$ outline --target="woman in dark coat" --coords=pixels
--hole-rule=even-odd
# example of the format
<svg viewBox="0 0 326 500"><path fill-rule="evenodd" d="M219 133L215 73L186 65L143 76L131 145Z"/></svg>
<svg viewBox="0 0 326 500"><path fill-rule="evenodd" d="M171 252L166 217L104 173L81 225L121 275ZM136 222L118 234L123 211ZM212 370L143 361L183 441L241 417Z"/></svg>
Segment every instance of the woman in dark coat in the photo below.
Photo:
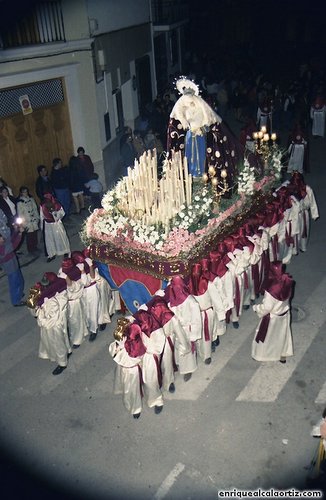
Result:
<svg viewBox="0 0 326 500"><path fill-rule="evenodd" d="M83 170L79 163L78 158L72 156L69 161L69 170L70 188L75 205L76 213L79 214L85 207L84 193L85 183L87 179Z"/></svg>
<svg viewBox="0 0 326 500"><path fill-rule="evenodd" d="M17 206L16 199L8 193L8 188L4 186L3 186L1 187L0 188L0 209L3 211L7 218L9 227L12 228L14 223L17 217Z"/></svg>

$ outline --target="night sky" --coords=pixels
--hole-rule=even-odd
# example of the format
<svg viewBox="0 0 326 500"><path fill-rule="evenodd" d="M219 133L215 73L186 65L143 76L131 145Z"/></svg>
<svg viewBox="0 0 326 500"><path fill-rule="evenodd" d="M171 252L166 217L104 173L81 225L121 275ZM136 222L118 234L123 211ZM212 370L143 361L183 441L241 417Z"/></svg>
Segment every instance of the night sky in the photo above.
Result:
<svg viewBox="0 0 326 500"><path fill-rule="evenodd" d="M293 67L316 58L325 60L326 36L325 23L326 7L325 2L314 0L276 0L272 1L250 0L225 0L199 1L189 0L190 8L190 25L188 46L202 56L213 57L218 63L222 65L231 58L238 64L246 65L253 62L264 71L273 74L287 72Z"/></svg>

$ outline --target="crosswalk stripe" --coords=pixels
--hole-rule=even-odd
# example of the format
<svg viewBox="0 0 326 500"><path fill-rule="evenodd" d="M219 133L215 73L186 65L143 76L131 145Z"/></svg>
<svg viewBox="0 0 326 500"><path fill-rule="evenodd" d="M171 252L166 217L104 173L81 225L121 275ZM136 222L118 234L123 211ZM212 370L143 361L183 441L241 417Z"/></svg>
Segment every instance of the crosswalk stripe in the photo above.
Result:
<svg viewBox="0 0 326 500"><path fill-rule="evenodd" d="M0 375L4 375L4 373L11 369L29 355L37 349L34 338L35 339L36 332L34 329L33 331L25 335L5 348L0 351Z"/></svg>
<svg viewBox="0 0 326 500"><path fill-rule="evenodd" d="M252 326L255 313L251 310L244 311L241 317L239 329L234 329L232 325L228 325L226 333L220 338L220 345L212 355L212 363L209 365L205 365L201 362L199 362L197 370L193 373L190 381L184 382L181 376L177 376L176 385L176 391L172 394L168 393L164 394L165 399L178 400L197 400L208 386L213 380L217 374L221 372L228 362L247 340L249 336L253 335Z"/></svg>
<svg viewBox="0 0 326 500"><path fill-rule="evenodd" d="M177 463L175 466L165 479L161 485L158 489L153 498L156 500L161 500L166 497L169 491L175 482L177 478L184 469L185 465L181 463Z"/></svg>
<svg viewBox="0 0 326 500"><path fill-rule="evenodd" d="M260 365L246 386L241 392L235 400L240 401L265 402L274 402L291 376L318 333L321 326L325 322L325 318L319 314L323 309L326 292L326 279L324 279L309 298L305 305L305 309L310 312L305 321L293 324L292 328L294 347L294 357L288 359L286 365L282 365L279 363L264 363Z"/></svg>
<svg viewBox="0 0 326 500"><path fill-rule="evenodd" d="M6 315L5 322L5 327L6 331L10 331L11 329L19 324L19 326L21 326L26 314L27 307L18 307L14 308L15 307L10 304L6 304L4 307L0 307L0 315L3 319L4 315ZM8 315L8 307L9 307L14 309L15 313L11 315ZM0 331L4 329L2 327ZM30 315L29 311L28 312Z"/></svg>
<svg viewBox="0 0 326 500"><path fill-rule="evenodd" d="M54 390L59 386L67 383L67 379L78 372L84 369L89 361L97 356L98 353L104 349L107 349L107 337L106 336L99 336L94 343L89 344L88 337L77 351L75 351L69 359L67 368L62 375L56 376L52 375L51 370L44 381L35 388L36 391L43 395L45 395ZM49 365L49 371L50 369L50 363Z"/></svg>
<svg viewBox="0 0 326 500"><path fill-rule="evenodd" d="M326 382L325 382L322 387L320 391L315 400L315 403L318 404L326 404Z"/></svg>

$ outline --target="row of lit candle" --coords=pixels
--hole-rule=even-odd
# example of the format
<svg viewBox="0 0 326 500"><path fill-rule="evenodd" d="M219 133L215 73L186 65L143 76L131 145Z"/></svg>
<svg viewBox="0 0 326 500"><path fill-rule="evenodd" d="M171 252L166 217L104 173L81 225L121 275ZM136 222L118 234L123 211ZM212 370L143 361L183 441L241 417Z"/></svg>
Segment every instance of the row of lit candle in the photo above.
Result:
<svg viewBox="0 0 326 500"><path fill-rule="evenodd" d="M216 176L216 171L215 167L211 165L208 169L208 173L204 173L202 177L204 182L207 183L211 178L211 183L213 186L217 186L219 181L217 177ZM222 179L226 179L227 175L228 175L226 169L222 169L220 172L220 176Z"/></svg>
<svg viewBox="0 0 326 500"><path fill-rule="evenodd" d="M263 126L260 131L255 132L253 133L253 137L256 141L257 140L259 139L264 141L265 142L269 141L271 139L273 142L276 141L277 137L276 133L272 133L270 136L267 132L267 130L265 126Z"/></svg>

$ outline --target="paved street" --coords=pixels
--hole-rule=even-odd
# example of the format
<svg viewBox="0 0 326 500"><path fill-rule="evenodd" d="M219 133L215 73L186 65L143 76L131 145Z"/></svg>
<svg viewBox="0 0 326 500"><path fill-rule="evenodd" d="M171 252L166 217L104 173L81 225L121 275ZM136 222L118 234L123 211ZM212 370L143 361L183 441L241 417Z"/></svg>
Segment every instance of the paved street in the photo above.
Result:
<svg viewBox="0 0 326 500"><path fill-rule="evenodd" d="M12 491L5 498L63 498L63 493L89 499L169 499L174 500L217 499L218 490L234 488L304 488L307 470L319 440L310 436L311 427L317 423L326 404L325 324L326 270L325 246L326 182L326 140L310 138L310 173L305 176L306 182L314 189L320 212L320 219L312 224L308 252L293 257L288 269L296 281L292 324L295 355L284 365L277 363L258 363L251 358L251 344L258 319L252 310L244 311L238 331L229 326L209 366L202 364L188 383L177 377L175 394L167 394L163 412L156 416L153 411L145 407L139 420L134 420L124 409L121 397L113 394L114 363L107 351L118 314L113 317L113 321L94 343L85 342L71 356L68 369L56 378L51 374L54 364L38 358L39 329L28 308L12 308L9 302L6 277L0 278L0 311L1 315L0 352L0 403L1 407L0 434L4 462L1 466L4 481ZM58 270L60 258L47 265L43 256L32 262L21 256L27 290L47 270ZM81 219L73 215L67 227L73 249L81 249L78 233Z"/></svg>

